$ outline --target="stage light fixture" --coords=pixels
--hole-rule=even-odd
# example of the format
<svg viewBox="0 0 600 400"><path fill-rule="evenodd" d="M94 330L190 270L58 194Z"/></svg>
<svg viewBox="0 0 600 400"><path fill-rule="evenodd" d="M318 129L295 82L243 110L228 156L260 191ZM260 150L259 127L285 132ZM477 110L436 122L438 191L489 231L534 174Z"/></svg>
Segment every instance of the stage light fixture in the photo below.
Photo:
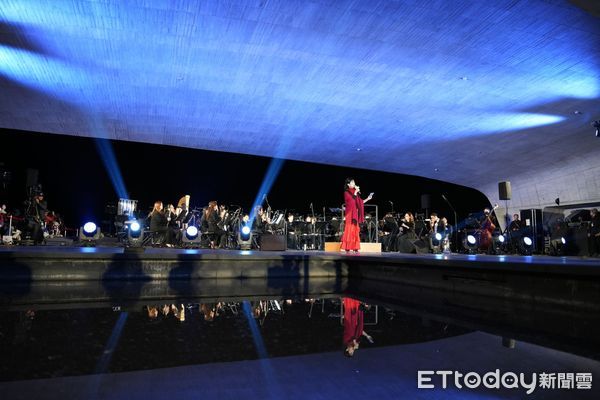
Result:
<svg viewBox="0 0 600 400"><path fill-rule="evenodd" d="M129 225L127 231L128 247L140 247L143 245L144 235L144 231L142 225L137 221L133 221L127 225Z"/></svg>
<svg viewBox="0 0 600 400"><path fill-rule="evenodd" d="M184 247L201 247L201 236L199 231L197 227L192 225L186 228L183 235L182 240Z"/></svg>
<svg viewBox="0 0 600 400"><path fill-rule="evenodd" d="M504 235L500 234L498 235L493 237L493 247L494 253L498 255L505 254L506 250L504 246L506 239Z"/></svg>
<svg viewBox="0 0 600 400"><path fill-rule="evenodd" d="M252 246L252 234L251 229L249 226L245 225L240 229L240 231L238 235L238 243L240 247L241 250L250 250Z"/></svg>
<svg viewBox="0 0 600 400"><path fill-rule="evenodd" d="M94 222L87 222L79 229L79 239L80 243L87 246L91 246L95 245L96 241L100 239L102 236L100 229Z"/></svg>
<svg viewBox="0 0 600 400"><path fill-rule="evenodd" d="M470 254L475 254L477 250L478 245L477 240L475 236L471 234L468 234L466 238L463 242L463 245L465 249Z"/></svg>
<svg viewBox="0 0 600 400"><path fill-rule="evenodd" d="M532 255L533 249L533 241L530 237L526 236L524 236L521 241L521 246L520 250L522 255Z"/></svg>
<svg viewBox="0 0 600 400"><path fill-rule="evenodd" d="M435 235L435 239L438 241L441 241L442 240L442 236L441 233L436 233Z"/></svg>

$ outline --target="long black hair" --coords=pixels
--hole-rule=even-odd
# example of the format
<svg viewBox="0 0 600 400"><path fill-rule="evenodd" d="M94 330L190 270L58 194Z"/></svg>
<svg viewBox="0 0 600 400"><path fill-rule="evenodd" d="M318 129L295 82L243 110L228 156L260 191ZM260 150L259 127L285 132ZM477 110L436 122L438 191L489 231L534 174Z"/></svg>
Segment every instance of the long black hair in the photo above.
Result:
<svg viewBox="0 0 600 400"><path fill-rule="evenodd" d="M346 178L344 186L344 190L348 190L349 188L348 186L350 182L354 180L354 178L353 178L350 177Z"/></svg>

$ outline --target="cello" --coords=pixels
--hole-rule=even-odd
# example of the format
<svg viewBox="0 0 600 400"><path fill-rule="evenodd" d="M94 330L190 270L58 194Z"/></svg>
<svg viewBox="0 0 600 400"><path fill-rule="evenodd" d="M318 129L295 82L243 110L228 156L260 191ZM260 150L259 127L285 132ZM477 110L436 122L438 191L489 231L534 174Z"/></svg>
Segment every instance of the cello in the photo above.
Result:
<svg viewBox="0 0 600 400"><path fill-rule="evenodd" d="M487 252L492 244L492 236L493 232L496 228L496 226L492 220L491 215L498 207L498 204L495 204L491 211L487 213L485 218L481 225L479 230L480 232L480 249Z"/></svg>

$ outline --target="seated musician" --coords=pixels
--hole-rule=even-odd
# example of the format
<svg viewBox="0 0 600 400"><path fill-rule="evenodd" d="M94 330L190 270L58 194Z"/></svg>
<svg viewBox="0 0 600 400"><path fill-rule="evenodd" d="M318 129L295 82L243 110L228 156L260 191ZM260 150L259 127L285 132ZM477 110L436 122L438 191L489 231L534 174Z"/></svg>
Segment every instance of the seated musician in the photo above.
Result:
<svg viewBox="0 0 600 400"><path fill-rule="evenodd" d="M210 201L204 212L204 216L202 223L203 232L207 234L210 242L210 247L214 249L218 247L221 248L225 245L226 239L226 232L218 226L222 219L220 214L218 205L216 201Z"/></svg>
<svg viewBox="0 0 600 400"><path fill-rule="evenodd" d="M414 242L417 238L415 232L415 222L413 214L410 212L406 212L403 217L400 221L399 226L399 232L397 238L397 251L404 253L412 253L415 251Z"/></svg>
<svg viewBox="0 0 600 400"><path fill-rule="evenodd" d="M149 215L150 223L150 231L154 234L153 243L155 245L163 245L167 244L171 245L167 241L168 222L165 214L163 205L162 201L156 201L154 204L153 209Z"/></svg>
<svg viewBox="0 0 600 400"><path fill-rule="evenodd" d="M394 217L392 213L387 213L384 218L380 223L380 233L382 237L382 241L383 251L396 251L396 240L399 230L398 223Z"/></svg>
<svg viewBox="0 0 600 400"><path fill-rule="evenodd" d="M445 229L445 225L440 219L437 213L433 212L430 216L429 235L429 239L430 247L431 251L435 252L439 251L443 240L437 240L437 233L439 233L443 236Z"/></svg>

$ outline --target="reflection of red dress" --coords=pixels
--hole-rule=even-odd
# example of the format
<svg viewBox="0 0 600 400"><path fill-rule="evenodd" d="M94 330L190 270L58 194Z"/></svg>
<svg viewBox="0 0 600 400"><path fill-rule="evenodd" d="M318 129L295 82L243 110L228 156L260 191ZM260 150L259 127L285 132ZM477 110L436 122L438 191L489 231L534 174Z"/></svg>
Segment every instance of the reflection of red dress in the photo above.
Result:
<svg viewBox="0 0 600 400"><path fill-rule="evenodd" d="M354 299L348 298L343 298L344 310L344 321L343 344L347 346L355 340L359 342L364 328L363 323L364 313L360 308L360 302Z"/></svg>
<svg viewBox="0 0 600 400"><path fill-rule="evenodd" d="M359 224L364 222L364 201L355 192L355 188L350 188L344 192L345 208L345 224L343 236L342 235L341 249L346 250L360 250L360 229Z"/></svg>

